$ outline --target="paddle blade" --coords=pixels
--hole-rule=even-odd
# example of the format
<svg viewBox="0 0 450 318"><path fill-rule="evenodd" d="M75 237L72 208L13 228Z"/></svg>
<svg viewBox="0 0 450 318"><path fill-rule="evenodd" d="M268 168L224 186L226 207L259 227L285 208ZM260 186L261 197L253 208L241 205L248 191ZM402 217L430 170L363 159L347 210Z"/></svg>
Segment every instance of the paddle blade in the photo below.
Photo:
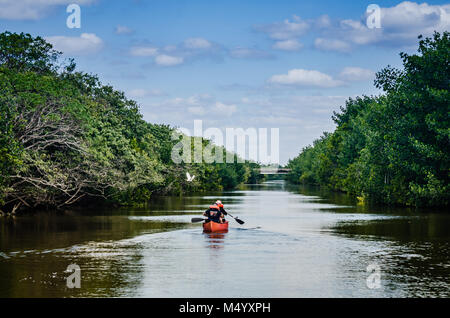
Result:
<svg viewBox="0 0 450 318"><path fill-rule="evenodd" d="M242 225L245 223L245 222L237 218L235 218L236 222L237 222Z"/></svg>
<svg viewBox="0 0 450 318"><path fill-rule="evenodd" d="M193 223L202 222L206 220L203 218L192 218L191 221Z"/></svg>

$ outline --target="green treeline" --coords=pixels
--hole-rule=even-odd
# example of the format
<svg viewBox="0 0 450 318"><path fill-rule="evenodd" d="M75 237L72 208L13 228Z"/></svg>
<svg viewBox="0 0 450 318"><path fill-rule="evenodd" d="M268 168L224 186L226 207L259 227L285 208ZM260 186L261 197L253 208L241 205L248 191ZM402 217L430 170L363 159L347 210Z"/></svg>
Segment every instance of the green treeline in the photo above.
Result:
<svg viewBox="0 0 450 318"><path fill-rule="evenodd" d="M435 33L432 38L420 39L418 53L411 55L401 53L403 70L388 67L377 73L375 83L376 87L383 90L385 94L375 97L360 97L348 100L339 113L334 113L333 119L337 126L333 133L326 133L311 146L304 148L299 155L287 164L292 170L287 179L295 183L316 184L333 189L347 192L366 202L373 202L397 205L426 206L448 206L449 202L450 143L449 104L450 68L449 63L450 51L449 32Z"/></svg>
<svg viewBox="0 0 450 318"><path fill-rule="evenodd" d="M180 141L172 138L175 129L165 125L152 124L143 120L136 102L126 98L124 94L107 85L102 85L97 76L77 71L73 59L61 60L61 53L54 50L50 44L40 37L33 37L28 34L4 32L0 37L0 213L40 207L60 207L76 203L93 203L106 202L120 204L138 204L146 202L152 194L179 193L190 191L230 189L244 182L257 182L259 178L255 163L189 163L174 164L171 158L172 148ZM186 172L196 176L192 182L187 182ZM214 152L226 153L223 148L212 146ZM208 140L200 140L204 148L211 144Z"/></svg>

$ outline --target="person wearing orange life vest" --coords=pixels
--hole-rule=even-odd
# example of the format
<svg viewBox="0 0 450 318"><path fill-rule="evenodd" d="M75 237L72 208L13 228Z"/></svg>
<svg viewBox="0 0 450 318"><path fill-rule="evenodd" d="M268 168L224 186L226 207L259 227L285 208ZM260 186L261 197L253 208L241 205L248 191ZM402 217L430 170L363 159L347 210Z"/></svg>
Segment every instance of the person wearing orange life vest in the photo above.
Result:
<svg viewBox="0 0 450 318"><path fill-rule="evenodd" d="M222 203L220 200L218 200L206 210L203 215L207 217L211 221L218 223L224 223L225 221L225 215L227 215L227 212L226 212Z"/></svg>

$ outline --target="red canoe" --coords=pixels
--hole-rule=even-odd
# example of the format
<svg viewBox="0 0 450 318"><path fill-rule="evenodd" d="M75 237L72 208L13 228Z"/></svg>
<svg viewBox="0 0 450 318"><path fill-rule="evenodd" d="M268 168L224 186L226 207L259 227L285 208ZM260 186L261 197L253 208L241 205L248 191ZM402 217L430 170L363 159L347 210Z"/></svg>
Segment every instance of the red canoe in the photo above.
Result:
<svg viewBox="0 0 450 318"><path fill-rule="evenodd" d="M210 222L204 223L203 224L203 228L204 232L224 232L228 231L228 227L229 223L227 220L225 223L218 223L211 221Z"/></svg>

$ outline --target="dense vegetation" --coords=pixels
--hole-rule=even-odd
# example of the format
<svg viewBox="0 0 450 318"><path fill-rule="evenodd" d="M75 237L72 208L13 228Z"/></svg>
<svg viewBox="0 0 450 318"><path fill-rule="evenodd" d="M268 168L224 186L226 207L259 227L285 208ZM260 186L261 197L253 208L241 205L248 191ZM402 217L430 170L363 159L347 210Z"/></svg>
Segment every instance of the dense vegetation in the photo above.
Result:
<svg viewBox="0 0 450 318"><path fill-rule="evenodd" d="M61 53L54 50L50 44L40 37L33 37L27 34L5 32L0 36L0 212L14 212L18 209L42 207L61 207L75 203L92 202L107 202L121 204L137 204L145 202L155 193L181 193L187 191L230 188L244 182L257 182L259 177L254 163L220 163L174 164L171 159L172 148L179 140L172 140L173 127L151 124L143 120L136 102L127 99L123 93L101 83L96 76L77 71L73 60L61 60ZM197 177L191 182L186 182L186 171ZM215 152L225 152L223 148L213 146ZM200 140L204 147L210 144L208 140Z"/></svg>
<svg viewBox="0 0 450 318"><path fill-rule="evenodd" d="M334 114L333 119L337 126L333 133L326 133L311 146L304 148L298 156L289 162L288 167L292 169L287 179L295 183L315 184L350 193L367 202L375 202L396 205L429 206L448 206L449 202L450 143L449 106L450 67L449 63L450 51L449 32L435 33L433 37L424 39L420 36L418 54L409 55L402 52L403 70L388 67L376 74L375 86L383 90L384 94L374 97L365 96L354 99L349 99L339 113Z"/></svg>

